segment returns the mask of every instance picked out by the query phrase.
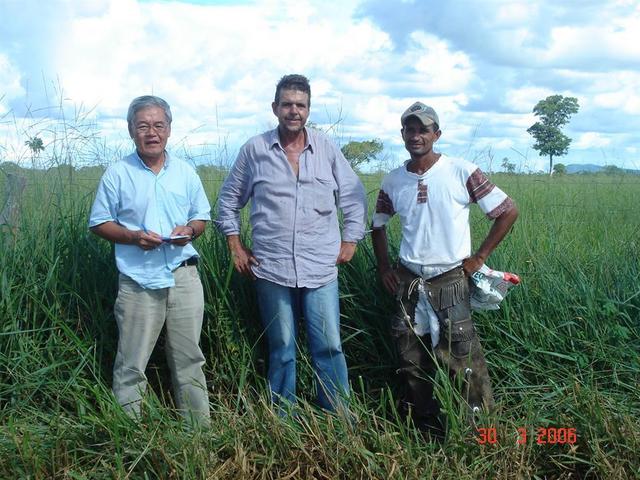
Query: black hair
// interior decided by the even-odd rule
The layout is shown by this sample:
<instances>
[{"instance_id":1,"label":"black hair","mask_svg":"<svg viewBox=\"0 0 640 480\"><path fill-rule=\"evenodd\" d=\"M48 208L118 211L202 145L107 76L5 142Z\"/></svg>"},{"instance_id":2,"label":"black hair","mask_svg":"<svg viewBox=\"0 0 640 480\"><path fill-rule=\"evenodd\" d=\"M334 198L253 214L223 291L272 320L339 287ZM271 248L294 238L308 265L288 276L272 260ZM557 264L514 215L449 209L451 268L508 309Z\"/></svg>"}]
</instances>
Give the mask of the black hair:
<instances>
[{"instance_id":1,"label":"black hair","mask_svg":"<svg viewBox=\"0 0 640 480\"><path fill-rule=\"evenodd\" d=\"M298 74L290 74L282 77L276 87L275 97L274 101L276 105L279 104L281 91L287 89L296 90L308 94L309 99L308 103L310 107L311 91L309 81L305 76Z\"/></svg>"}]
</instances>

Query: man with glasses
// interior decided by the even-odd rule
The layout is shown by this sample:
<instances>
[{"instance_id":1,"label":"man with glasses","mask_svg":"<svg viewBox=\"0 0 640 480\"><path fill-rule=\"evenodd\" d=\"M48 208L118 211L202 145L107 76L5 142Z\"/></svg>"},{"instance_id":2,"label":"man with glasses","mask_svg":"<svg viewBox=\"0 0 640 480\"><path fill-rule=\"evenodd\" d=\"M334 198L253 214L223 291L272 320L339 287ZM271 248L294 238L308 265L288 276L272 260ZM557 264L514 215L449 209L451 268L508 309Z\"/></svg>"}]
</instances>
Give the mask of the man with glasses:
<instances>
[{"instance_id":1,"label":"man with glasses","mask_svg":"<svg viewBox=\"0 0 640 480\"><path fill-rule=\"evenodd\" d=\"M471 317L469 291L469 276L478 270L510 230L518 215L514 202L489 180L477 166L467 161L434 152L433 147L441 135L438 116L433 108L416 101L401 116L402 138L411 158L383 179L374 214L372 238L380 278L385 288L398 299L398 310L392 321L392 331L399 355L406 391L403 412L410 413L417 428L442 433L439 421L439 406L433 394L433 377L439 363L453 376L460 376L464 386L462 393L472 413L493 406L493 398L486 363ZM469 218L470 205L477 204L493 224L487 236L476 251L472 253ZM385 226L394 214L399 215L402 231L398 268L393 268L390 264Z\"/></svg>"},{"instance_id":2,"label":"man with glasses","mask_svg":"<svg viewBox=\"0 0 640 480\"><path fill-rule=\"evenodd\" d=\"M162 328L166 326L166 355L172 378L176 402L181 414L191 423L206 425L209 419L209 404L205 377L202 368L206 360L199 346L204 309L203 290L197 269L198 254L192 244L193 240L202 234L210 217L210 206L199 178L192 166L168 153L165 148L171 132L172 117L169 105L161 97L143 96L133 100L127 113L128 129L136 148L134 152L109 167L101 179L90 216L89 225L92 232L115 243L116 264L119 271L119 288L114 310L119 332L118 347L113 374L113 391L118 401L130 415L140 415L140 404L147 385L145 369Z\"/></svg>"}]
</instances>

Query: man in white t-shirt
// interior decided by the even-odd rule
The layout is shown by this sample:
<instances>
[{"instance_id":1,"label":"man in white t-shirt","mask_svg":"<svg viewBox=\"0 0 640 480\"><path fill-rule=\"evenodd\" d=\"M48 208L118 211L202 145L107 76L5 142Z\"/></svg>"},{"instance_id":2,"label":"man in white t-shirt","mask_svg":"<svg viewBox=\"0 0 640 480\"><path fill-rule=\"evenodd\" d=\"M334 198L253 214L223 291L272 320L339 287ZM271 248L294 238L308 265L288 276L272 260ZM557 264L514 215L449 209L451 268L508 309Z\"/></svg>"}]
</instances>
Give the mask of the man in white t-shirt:
<instances>
[{"instance_id":1,"label":"man in white t-shirt","mask_svg":"<svg viewBox=\"0 0 640 480\"><path fill-rule=\"evenodd\" d=\"M439 406L433 395L433 377L438 365L447 368L451 376L461 375L464 379L462 393L472 412L493 407L493 397L485 359L471 317L469 294L469 276L480 268L509 231L517 218L518 212L512 200L489 180L477 166L465 160L446 156L433 151L434 144L441 136L438 117L434 109L417 101L403 113L401 134L411 158L384 178L378 197L373 222L372 240L380 277L384 287L398 299L398 311L394 317L392 328L405 382L404 414L409 414L418 428L438 432L441 428L438 418ZM477 251L472 252L469 218L470 205L475 202L494 224ZM398 268L393 268L389 260L385 226L395 213L399 216L402 232Z\"/></svg>"}]
</instances>

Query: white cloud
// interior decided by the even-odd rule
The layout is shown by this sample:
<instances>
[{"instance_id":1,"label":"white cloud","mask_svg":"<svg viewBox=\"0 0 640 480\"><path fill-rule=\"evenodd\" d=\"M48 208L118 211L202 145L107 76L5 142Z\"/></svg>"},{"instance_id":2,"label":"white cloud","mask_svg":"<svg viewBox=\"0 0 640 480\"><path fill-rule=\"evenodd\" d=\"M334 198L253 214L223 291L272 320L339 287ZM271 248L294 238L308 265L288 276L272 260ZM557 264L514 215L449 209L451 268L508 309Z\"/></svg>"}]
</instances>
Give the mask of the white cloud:
<instances>
[{"instance_id":1,"label":"white cloud","mask_svg":"<svg viewBox=\"0 0 640 480\"><path fill-rule=\"evenodd\" d=\"M311 76L315 107L327 104L339 107L344 94L354 90L362 94L383 89L384 83L365 72L385 68L379 54L390 49L388 36L365 20L353 23L348 16L324 17L324 10L348 10L355 3L331 2L315 7L313 2L290 2L289 9L274 1L248 6L205 6L176 3L139 3L133 0L111 0L86 6L78 17L71 15L64 35L52 36L43 44L50 49L66 98L96 107L102 115L123 115L129 100L137 95L152 92L166 98L171 104L177 119L190 128L205 124L221 126L223 131L240 126L274 124L270 106L275 84L281 75L297 71ZM338 77L347 92L339 92L330 88Z\"/></svg>"},{"instance_id":2,"label":"white cloud","mask_svg":"<svg viewBox=\"0 0 640 480\"><path fill-rule=\"evenodd\" d=\"M631 115L640 115L640 74L635 73L624 76L617 76L617 78L612 80L612 84L604 91L593 96L592 103L594 107L618 110Z\"/></svg>"},{"instance_id":3,"label":"white cloud","mask_svg":"<svg viewBox=\"0 0 640 480\"><path fill-rule=\"evenodd\" d=\"M3 88L0 92L0 117L9 111L8 102L25 94L26 92L21 83L21 75L17 68L12 64L7 56L1 53L0 54L0 84Z\"/></svg>"},{"instance_id":4,"label":"white cloud","mask_svg":"<svg viewBox=\"0 0 640 480\"><path fill-rule=\"evenodd\" d=\"M515 146L515 142L511 139L503 139L496 142L491 142L491 146L496 149L509 149L514 147Z\"/></svg>"},{"instance_id":5,"label":"white cloud","mask_svg":"<svg viewBox=\"0 0 640 480\"><path fill-rule=\"evenodd\" d=\"M639 151L638 147L632 146L630 147L626 147L625 150L628 153L633 154L637 154L640 150Z\"/></svg>"},{"instance_id":6,"label":"white cloud","mask_svg":"<svg viewBox=\"0 0 640 480\"><path fill-rule=\"evenodd\" d=\"M512 108L516 111L523 112L531 112L533 108L539 100L555 93L552 90L544 87L530 86L509 90L505 95L505 101L506 105Z\"/></svg>"},{"instance_id":7,"label":"white cloud","mask_svg":"<svg viewBox=\"0 0 640 480\"><path fill-rule=\"evenodd\" d=\"M539 60L549 65L576 65L585 66L589 62L605 62L612 60L619 62L640 61L640 44L637 40L637 32L640 27L640 17L628 19L588 26L565 26L554 28L551 33L550 43L547 49L540 52Z\"/></svg>"},{"instance_id":8,"label":"white cloud","mask_svg":"<svg viewBox=\"0 0 640 480\"><path fill-rule=\"evenodd\" d=\"M463 90L467 87L473 73L472 63L466 54L460 51L451 51L445 42L431 35L421 32L414 32L411 37L415 44L411 50L405 55L405 61L410 64L407 60L411 58L415 63L416 74L414 78L424 83L424 88L435 94L449 94Z\"/></svg>"},{"instance_id":9,"label":"white cloud","mask_svg":"<svg viewBox=\"0 0 640 480\"><path fill-rule=\"evenodd\" d=\"M372 136L379 136L388 135L391 131L399 136L400 124L400 115L403 110L407 108L408 104L402 103L402 100L391 98L387 96L377 96L375 97L364 97L356 101L353 109L349 116L359 127L360 132L365 133L369 125L373 124L375 118L375 126L371 132Z\"/></svg>"},{"instance_id":10,"label":"white cloud","mask_svg":"<svg viewBox=\"0 0 640 480\"><path fill-rule=\"evenodd\" d=\"M441 147L461 152L484 148L527 151L532 143L526 130L537 118L530 112L537 101L555 93L579 97L580 111L567 127L575 127L573 148L584 154L605 147L629 154L640 126L640 43L634 40L640 27L640 5L624 0L584 5L578 10L564 3L503 1L497 9L468 2L464 10L448 2L427 6L423 0L408 2L375 1L379 18L355 16L364 0L269 0L235 5L228 2L199 5L179 1L99 0L55 0L47 1L0 2L0 18L12 18L0 34L0 116L22 103L41 108L62 103L70 116L80 104L90 120L99 122L101 135L128 144L123 117L132 97L152 92L169 100L175 119L172 142L222 145L232 150L252 135L276 124L270 108L276 82L282 74L297 72L310 76L313 93L311 119L325 128L340 119L335 133L346 139L381 138L385 144L403 151L399 131L399 115L417 99L436 107L444 130ZM58 83L54 91L38 97L36 89ZM56 108L41 115L54 117L59 114ZM605 118L608 132L599 131ZM16 135L15 150L23 143Z\"/></svg>"},{"instance_id":11,"label":"white cloud","mask_svg":"<svg viewBox=\"0 0 640 480\"><path fill-rule=\"evenodd\" d=\"M538 10L538 6L534 3L514 2L503 2L500 7L494 10L495 16L494 20L496 28L511 28L515 25L522 24L528 24L531 18L535 16Z\"/></svg>"},{"instance_id":12,"label":"white cloud","mask_svg":"<svg viewBox=\"0 0 640 480\"><path fill-rule=\"evenodd\" d=\"M578 138L572 145L573 148L580 149L586 149L607 147L611 145L611 139L604 135L597 132L586 132L588 133L581 134Z\"/></svg>"}]
</instances>

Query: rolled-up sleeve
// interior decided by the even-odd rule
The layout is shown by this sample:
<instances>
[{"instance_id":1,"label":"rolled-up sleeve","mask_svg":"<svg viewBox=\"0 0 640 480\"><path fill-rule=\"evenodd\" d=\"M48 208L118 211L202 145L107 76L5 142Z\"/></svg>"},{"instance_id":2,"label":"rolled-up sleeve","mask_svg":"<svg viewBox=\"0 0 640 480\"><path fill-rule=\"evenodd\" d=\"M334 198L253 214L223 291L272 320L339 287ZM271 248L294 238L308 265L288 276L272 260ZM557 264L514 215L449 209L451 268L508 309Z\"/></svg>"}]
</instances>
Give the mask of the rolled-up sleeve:
<instances>
[{"instance_id":1,"label":"rolled-up sleeve","mask_svg":"<svg viewBox=\"0 0 640 480\"><path fill-rule=\"evenodd\" d=\"M366 197L363 185L359 178L341 152L336 147L335 152L335 160L333 163L333 175L338 187L338 205L341 209L343 213L343 225L342 240L346 242L358 242L364 237L367 214L367 208Z\"/></svg>"},{"instance_id":2,"label":"rolled-up sleeve","mask_svg":"<svg viewBox=\"0 0 640 480\"><path fill-rule=\"evenodd\" d=\"M240 220L240 211L247 203L251 193L252 176L246 144L241 150L224 183L219 193L217 209L217 216L214 222L219 231L226 236L239 234L241 229Z\"/></svg>"}]
</instances>

